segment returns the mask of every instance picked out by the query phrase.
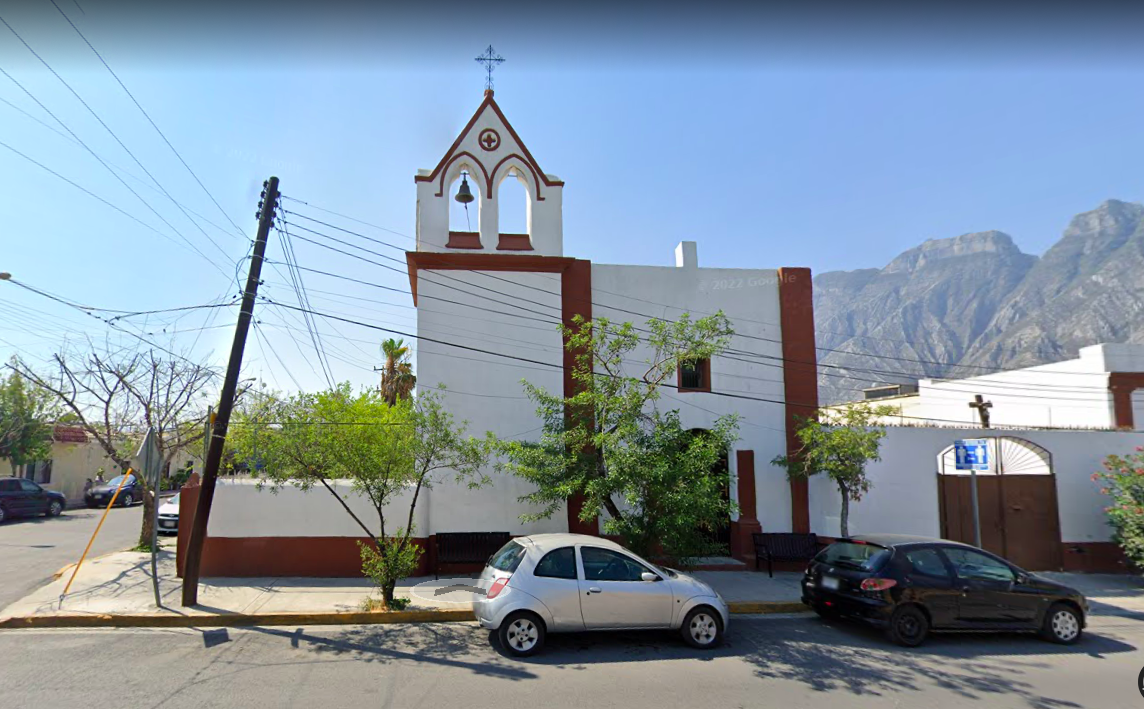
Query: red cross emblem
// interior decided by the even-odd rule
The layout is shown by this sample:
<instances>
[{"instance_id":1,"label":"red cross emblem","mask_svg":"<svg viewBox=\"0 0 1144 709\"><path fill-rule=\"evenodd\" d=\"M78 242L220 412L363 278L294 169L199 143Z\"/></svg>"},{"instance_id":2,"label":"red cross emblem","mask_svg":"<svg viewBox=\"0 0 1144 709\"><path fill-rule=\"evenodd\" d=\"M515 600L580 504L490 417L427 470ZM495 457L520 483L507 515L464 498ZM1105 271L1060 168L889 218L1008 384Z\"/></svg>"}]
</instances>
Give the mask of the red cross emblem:
<instances>
[{"instance_id":1,"label":"red cross emblem","mask_svg":"<svg viewBox=\"0 0 1144 709\"><path fill-rule=\"evenodd\" d=\"M500 136L494 129L489 128L482 130L478 137L478 141L481 147L487 151L492 151L499 147L500 143Z\"/></svg>"}]
</instances>

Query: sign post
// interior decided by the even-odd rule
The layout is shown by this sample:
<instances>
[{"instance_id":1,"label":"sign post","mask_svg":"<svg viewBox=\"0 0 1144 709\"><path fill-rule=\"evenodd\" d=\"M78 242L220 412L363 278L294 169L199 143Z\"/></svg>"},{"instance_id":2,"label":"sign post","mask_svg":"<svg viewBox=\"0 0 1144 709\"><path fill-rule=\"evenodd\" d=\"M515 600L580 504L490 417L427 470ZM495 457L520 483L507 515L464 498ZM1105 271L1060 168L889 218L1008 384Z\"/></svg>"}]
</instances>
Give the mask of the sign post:
<instances>
[{"instance_id":1,"label":"sign post","mask_svg":"<svg viewBox=\"0 0 1144 709\"><path fill-rule=\"evenodd\" d=\"M971 503L974 531L974 545L981 549L981 534L978 495L978 488L977 471L989 471L989 439L966 439L955 441L956 470L970 470L971 484Z\"/></svg>"}]
</instances>

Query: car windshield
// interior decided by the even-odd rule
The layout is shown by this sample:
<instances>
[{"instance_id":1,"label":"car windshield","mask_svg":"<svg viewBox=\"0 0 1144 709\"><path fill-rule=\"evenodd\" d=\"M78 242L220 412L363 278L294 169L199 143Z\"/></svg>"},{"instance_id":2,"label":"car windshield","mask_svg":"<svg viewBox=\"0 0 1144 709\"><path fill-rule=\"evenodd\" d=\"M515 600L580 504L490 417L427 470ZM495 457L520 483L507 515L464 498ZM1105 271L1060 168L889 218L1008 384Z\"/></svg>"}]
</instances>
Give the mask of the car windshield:
<instances>
[{"instance_id":1,"label":"car windshield","mask_svg":"<svg viewBox=\"0 0 1144 709\"><path fill-rule=\"evenodd\" d=\"M167 504L179 505L179 502L181 493L177 493L168 500L167 499Z\"/></svg>"},{"instance_id":2,"label":"car windshield","mask_svg":"<svg viewBox=\"0 0 1144 709\"><path fill-rule=\"evenodd\" d=\"M864 542L835 542L820 553L815 560L820 563L865 571L875 571L890 557L890 550L884 547Z\"/></svg>"},{"instance_id":3,"label":"car windshield","mask_svg":"<svg viewBox=\"0 0 1144 709\"><path fill-rule=\"evenodd\" d=\"M115 477L108 481L107 485L113 487L118 487L125 476L121 475ZM127 476L127 480L125 484L132 484L134 481L134 476Z\"/></svg>"}]
</instances>

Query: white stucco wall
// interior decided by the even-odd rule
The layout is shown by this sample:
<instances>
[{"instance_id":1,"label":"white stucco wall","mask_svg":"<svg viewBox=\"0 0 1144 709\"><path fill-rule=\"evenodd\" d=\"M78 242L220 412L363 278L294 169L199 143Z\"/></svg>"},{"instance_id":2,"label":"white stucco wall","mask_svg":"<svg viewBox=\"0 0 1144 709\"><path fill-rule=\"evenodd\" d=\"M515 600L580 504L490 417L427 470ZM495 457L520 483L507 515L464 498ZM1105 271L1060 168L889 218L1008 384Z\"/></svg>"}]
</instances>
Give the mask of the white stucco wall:
<instances>
[{"instance_id":1,"label":"white stucco wall","mask_svg":"<svg viewBox=\"0 0 1144 709\"><path fill-rule=\"evenodd\" d=\"M675 320L686 311L697 318L723 309L738 336L732 339L731 348L775 359L766 359L737 354L712 359L712 393L676 392L673 387L661 389L660 409L678 409L685 428L710 428L719 416L731 413L740 414L738 450L749 449L755 452L757 516L766 531L789 531L791 527L790 494L784 471L769 465L772 458L785 454L783 371L781 365L781 336L777 272L769 269L739 269L639 266L592 264L593 317L632 323L645 330L647 318L632 313ZM648 358L648 348L640 347L627 357L640 363ZM630 374L643 374L637 363L627 367ZM753 397L749 399L722 396L715 392ZM735 474L735 453L731 451L732 470ZM732 484L732 497L737 497L736 485Z\"/></svg>"},{"instance_id":2,"label":"white stucco wall","mask_svg":"<svg viewBox=\"0 0 1144 709\"><path fill-rule=\"evenodd\" d=\"M1063 431L912 428L887 428L887 436L882 443L882 460L869 465L867 472L874 486L863 500L850 506L850 533L900 533L940 536L940 526L937 484L937 456L957 439L1003 435L1019 437L1040 445L1050 452L1056 477L1062 542L1109 541L1110 535L1103 509L1109 503L1089 477L1100 468L1105 456L1111 453L1125 454L1144 443L1144 433L1104 431ZM810 480L811 529L816 533L833 536L838 535L840 502L838 490L826 477L816 476Z\"/></svg>"},{"instance_id":3,"label":"white stucco wall","mask_svg":"<svg viewBox=\"0 0 1144 709\"><path fill-rule=\"evenodd\" d=\"M268 487L260 490L254 480L234 480L225 478L218 481L207 533L212 537L361 537L365 534L345 510L323 486L304 492L290 485L274 490ZM380 523L377 513L368 499L354 492L349 481L337 481L331 486L375 535L380 533ZM385 508L387 533L391 534L406 525L412 491L400 496ZM414 518L415 537L427 536L427 507L418 503Z\"/></svg>"},{"instance_id":4,"label":"white stucco wall","mask_svg":"<svg viewBox=\"0 0 1144 709\"><path fill-rule=\"evenodd\" d=\"M522 378L559 395L563 394L562 343L558 325L560 318L560 278L559 274L498 272L487 275L478 272L421 270L418 275L418 332L421 337L417 354L418 391L422 392L447 387L439 394L456 420L468 422L470 434L481 436L488 430L502 437L537 440L541 423L535 414L535 406L525 397ZM517 499L534 489L516 476L492 474L492 484L475 491L448 481L427 494L431 533L462 531L505 531L515 534L567 530L565 511L560 510L548 520L524 523L518 518L527 509ZM433 342L429 338L533 361L525 362ZM487 310L479 310L459 303L466 303ZM503 303L519 303L519 309Z\"/></svg>"}]
</instances>

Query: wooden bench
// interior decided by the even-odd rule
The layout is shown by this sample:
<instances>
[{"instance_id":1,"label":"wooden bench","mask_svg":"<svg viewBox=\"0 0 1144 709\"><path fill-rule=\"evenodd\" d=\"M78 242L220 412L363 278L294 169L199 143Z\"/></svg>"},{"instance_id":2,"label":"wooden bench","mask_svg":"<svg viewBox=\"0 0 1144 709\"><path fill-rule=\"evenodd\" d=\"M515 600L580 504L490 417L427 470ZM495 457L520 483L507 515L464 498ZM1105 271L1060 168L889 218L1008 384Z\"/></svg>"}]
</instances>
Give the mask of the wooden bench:
<instances>
[{"instance_id":1,"label":"wooden bench","mask_svg":"<svg viewBox=\"0 0 1144 709\"><path fill-rule=\"evenodd\" d=\"M769 576L773 578L773 561L810 561L819 551L818 535L811 533L752 533L756 556L756 568L759 561L765 560Z\"/></svg>"},{"instance_id":2,"label":"wooden bench","mask_svg":"<svg viewBox=\"0 0 1144 709\"><path fill-rule=\"evenodd\" d=\"M464 532L462 533L436 533L435 538L435 547L436 551L434 568L435 578L439 578L439 569L444 564L484 564L497 551L512 538L509 532Z\"/></svg>"}]
</instances>

